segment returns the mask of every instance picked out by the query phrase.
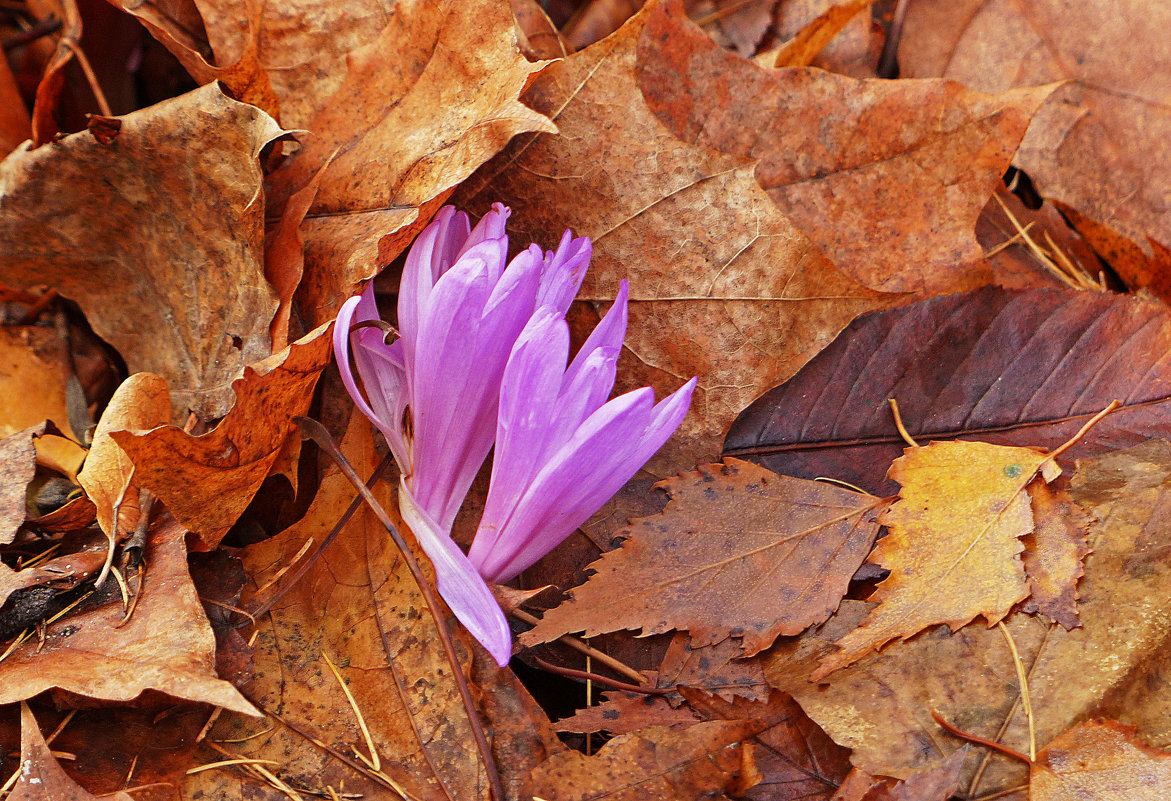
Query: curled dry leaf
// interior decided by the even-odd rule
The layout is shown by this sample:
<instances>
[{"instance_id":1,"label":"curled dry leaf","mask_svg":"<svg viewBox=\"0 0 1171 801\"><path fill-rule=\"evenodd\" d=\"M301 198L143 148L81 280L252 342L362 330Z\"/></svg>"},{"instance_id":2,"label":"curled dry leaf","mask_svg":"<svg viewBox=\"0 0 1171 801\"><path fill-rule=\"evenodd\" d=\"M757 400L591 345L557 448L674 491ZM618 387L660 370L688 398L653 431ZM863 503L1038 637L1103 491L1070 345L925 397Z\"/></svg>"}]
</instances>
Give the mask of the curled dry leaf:
<instances>
[{"instance_id":1,"label":"curled dry leaf","mask_svg":"<svg viewBox=\"0 0 1171 801\"><path fill-rule=\"evenodd\" d=\"M83 468L77 480L95 506L98 522L108 537L114 537L114 507L120 504L118 514L118 531L126 537L134 530L139 518L139 481L134 478L132 460L113 439L112 431L126 429L148 430L168 424L171 412L170 396L165 381L159 376L148 373L138 373L130 377L119 386L102 415L94 432L94 438Z\"/></svg>"},{"instance_id":2,"label":"curled dry leaf","mask_svg":"<svg viewBox=\"0 0 1171 801\"><path fill-rule=\"evenodd\" d=\"M546 118L521 104L517 98L539 67L528 62L517 50L513 16L507 3L490 0L417 0L398 4L376 39L349 54L346 80L306 125L312 133L289 165L272 176L272 193L279 205L324 168L316 197L301 229L305 242L305 271L298 294L301 312L310 326L331 319L342 302L408 245L454 188L519 132L555 130Z\"/></svg>"},{"instance_id":3,"label":"curled dry leaf","mask_svg":"<svg viewBox=\"0 0 1171 801\"><path fill-rule=\"evenodd\" d=\"M215 640L187 570L184 528L167 514L153 522L147 539L145 570L136 577L132 570L127 584L140 598L127 622L116 583L108 580L100 591L71 614L48 626L42 643L35 637L16 648L0 665L0 703L12 703L54 688L90 698L124 702L132 701L149 689L180 699L205 703L250 715L258 714L233 686L215 676Z\"/></svg>"},{"instance_id":4,"label":"curled dry leaf","mask_svg":"<svg viewBox=\"0 0 1171 801\"><path fill-rule=\"evenodd\" d=\"M167 379L177 413L190 408L206 419L223 416L231 402L230 382L242 366L269 355L268 326L277 304L264 276L262 255L264 207L258 153L281 132L273 120L255 107L230 100L216 86L209 86L122 117L122 130L114 145L101 145L87 132L70 135L50 147L14 153L0 165L0 194L4 195L5 213L0 219L0 281L13 287L48 283L79 304L96 333L117 349L132 372L151 371Z\"/></svg>"},{"instance_id":5,"label":"curled dry leaf","mask_svg":"<svg viewBox=\"0 0 1171 801\"><path fill-rule=\"evenodd\" d=\"M891 572L868 599L878 604L857 629L838 641L839 650L825 660L810 678L817 681L895 638L907 638L932 625L947 623L954 631L982 614L990 626L1001 620L1029 591L1020 555L1025 546L1018 539L1034 529L1033 515L1026 489L1048 458L1044 452L957 440L909 448L892 465L888 476L903 486L898 501L881 514L880 521L890 533L878 543L868 560Z\"/></svg>"},{"instance_id":6,"label":"curled dry leaf","mask_svg":"<svg viewBox=\"0 0 1171 801\"><path fill-rule=\"evenodd\" d=\"M894 493L894 482L879 480L905 445L895 428L887 398L897 398L903 422L918 441L974 437L998 444L1058 447L1115 398L1123 403L1065 454L1067 461L1127 447L1155 436L1171 436L1171 363L1162 357L1171 347L1171 315L1165 305L1122 295L1058 290L1009 291L991 288L965 294L929 300L860 318L792 380L769 391L742 414L728 433L724 455L750 459L780 473L804 477L831 476L877 493Z\"/></svg>"},{"instance_id":7,"label":"curled dry leaf","mask_svg":"<svg viewBox=\"0 0 1171 801\"><path fill-rule=\"evenodd\" d=\"M975 288L990 277L973 232L978 216L1003 175L1034 111L1053 90L1053 86L988 95L949 81L859 80L814 69L764 70L719 48L697 29L663 13L652 14L639 50L638 83L650 109L679 139L756 162L755 176L782 214L798 226L839 269L873 289L890 292L944 292ZM737 86L737 97L753 97L752 103L735 102L727 86Z\"/></svg>"},{"instance_id":8,"label":"curled dry leaf","mask_svg":"<svg viewBox=\"0 0 1171 801\"><path fill-rule=\"evenodd\" d=\"M1014 161L1032 177L1042 196L1057 199L1145 244L1147 235L1171 246L1171 216L1166 199L1171 190L1171 154L1164 145L1171 136L1171 111L1166 104L1166 86L1171 77L1171 42L1161 33L1171 25L1171 7L1134 0L1105 4L1068 4L1059 0L1027 0L1011 3L963 0L946 3L915 3L909 10L898 55L903 78L949 77L986 91L1067 81L1038 112Z\"/></svg>"},{"instance_id":9,"label":"curled dry leaf","mask_svg":"<svg viewBox=\"0 0 1171 801\"><path fill-rule=\"evenodd\" d=\"M1134 727L1102 719L1082 723L1063 733L1040 752L1030 772L1030 801L1075 801L1091 798L1095 801L1164 801L1171 793L1171 753L1147 746L1136 736Z\"/></svg>"},{"instance_id":10,"label":"curled dry leaf","mask_svg":"<svg viewBox=\"0 0 1171 801\"><path fill-rule=\"evenodd\" d=\"M1082 627L1070 630L1018 611L1004 620L1027 667L1038 743L1048 742L1079 721L1099 714L1138 726L1139 735L1157 747L1171 746L1171 689L1157 678L1171 669L1171 565L1162 557L1171 546L1171 443L1158 439L1127 450L1081 461L1071 484L1071 496L1093 516L1079 606ZM1000 741L1019 751L1028 751L1028 726L1020 709L1012 657L1001 631L970 625L953 634L941 626L829 675L823 687L808 682L809 671L831 650L830 642L854 628L867 612L867 604L847 600L821 629L777 646L764 657L766 676L773 685L794 695L808 714L839 743L853 750L853 764L873 774L903 778L961 745L933 723L927 713L934 708L960 729ZM996 755L978 787L969 784L980 758L970 756L962 778L970 796L983 796L1020 786L1028 777L1019 761Z\"/></svg>"},{"instance_id":11,"label":"curled dry leaf","mask_svg":"<svg viewBox=\"0 0 1171 801\"><path fill-rule=\"evenodd\" d=\"M551 801L585 801L602 797L616 801L641 801L648 798L689 798L720 797L721 792L739 796L759 779L749 749L743 748L743 742L762 727L754 722L711 721L681 729L654 727L614 738L591 757L576 751L567 751L554 755L532 771L526 793Z\"/></svg>"},{"instance_id":12,"label":"curled dry leaf","mask_svg":"<svg viewBox=\"0 0 1171 801\"><path fill-rule=\"evenodd\" d=\"M171 512L210 547L216 546L248 505L277 460L293 427L291 418L307 412L316 382L331 356L329 326L322 326L268 359L245 368L243 376L232 383L237 402L214 430L195 438L173 425L144 432L115 430L110 435L134 464L135 480L160 498Z\"/></svg>"},{"instance_id":13,"label":"curled dry leaf","mask_svg":"<svg viewBox=\"0 0 1171 801\"><path fill-rule=\"evenodd\" d=\"M539 625L519 638L523 645L541 644L571 631L584 631L586 636L626 628L649 634L688 629L694 646L710 645L731 637L740 637L741 655L749 656L769 647L778 635L792 635L825 620L834 610L878 534L877 514L883 500L828 484L778 476L749 463L728 459L724 464L707 466L660 483L672 499L661 515L636 521L620 534L627 542L589 567L596 574L574 591L572 599L545 614Z\"/></svg>"},{"instance_id":14,"label":"curled dry leaf","mask_svg":"<svg viewBox=\"0 0 1171 801\"><path fill-rule=\"evenodd\" d=\"M781 215L753 177L753 164L677 137L648 107L638 80L642 61L673 63L675 49L699 48L701 38L676 6L652 3L607 39L544 69L523 100L553 119L561 135L521 136L461 188L455 202L481 212L498 199L513 207L510 229L519 240L554 244L567 227L593 239L594 259L578 297L593 302L594 309L580 309L571 324L583 332L597 320L598 307L612 301L623 277L630 281L630 321L616 391L651 385L661 397L695 374L700 377L690 413L677 434L647 467L659 476L672 474L681 465L712 461L718 441L735 415L765 388L797 370L857 314L880 305L885 299L838 272L793 223ZM675 32L666 44L658 39L662 30ZM675 331L692 332L687 338L671 335Z\"/></svg>"},{"instance_id":15,"label":"curled dry leaf","mask_svg":"<svg viewBox=\"0 0 1171 801\"><path fill-rule=\"evenodd\" d=\"M97 797L91 794L66 775L46 743L35 718L26 703L20 704L21 734L21 743L19 777L9 796L9 801L97 801ZM103 797L109 801L133 801L133 797L124 791Z\"/></svg>"},{"instance_id":16,"label":"curled dry leaf","mask_svg":"<svg viewBox=\"0 0 1171 801\"><path fill-rule=\"evenodd\" d=\"M100 537L96 538L82 534L77 537L63 540L65 554L20 570L13 570L0 563L0 608L4 605L13 593L35 587L48 587L58 592L71 589L87 579L93 577L102 569L108 549ZM9 625L14 621L5 618L4 623Z\"/></svg>"}]
</instances>

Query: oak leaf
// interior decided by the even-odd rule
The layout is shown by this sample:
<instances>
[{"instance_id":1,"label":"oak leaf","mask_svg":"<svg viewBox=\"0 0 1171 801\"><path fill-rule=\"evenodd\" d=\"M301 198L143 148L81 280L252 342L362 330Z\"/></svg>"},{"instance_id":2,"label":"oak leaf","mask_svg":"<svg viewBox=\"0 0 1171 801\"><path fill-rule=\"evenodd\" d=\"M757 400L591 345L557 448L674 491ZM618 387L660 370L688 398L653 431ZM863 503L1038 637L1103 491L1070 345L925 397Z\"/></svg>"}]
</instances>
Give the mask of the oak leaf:
<instances>
[{"instance_id":1,"label":"oak leaf","mask_svg":"<svg viewBox=\"0 0 1171 801\"><path fill-rule=\"evenodd\" d=\"M245 368L243 375L232 383L237 403L211 432L195 437L172 425L147 431L115 430L110 435L134 464L134 480L161 498L174 515L209 546L216 546L250 502L276 463L290 435L298 442L291 419L307 411L318 378L332 356L327 326L322 326L275 355Z\"/></svg>"},{"instance_id":2,"label":"oak leaf","mask_svg":"<svg viewBox=\"0 0 1171 801\"><path fill-rule=\"evenodd\" d=\"M628 541L590 566L596 574L573 592L573 599L546 613L539 625L519 638L525 646L548 641L568 632L584 630L587 636L614 630L641 628L644 634L660 633L676 628L689 630L693 647L714 644L731 636L741 638L741 655L749 656L767 648L780 635L791 635L828 618L877 536L876 514L883 500L832 485L778 476L749 463L728 459L724 464L707 466L660 483L672 499L661 515L636 521L621 534Z\"/></svg>"},{"instance_id":3,"label":"oak leaf","mask_svg":"<svg viewBox=\"0 0 1171 801\"><path fill-rule=\"evenodd\" d=\"M629 325L616 391L650 385L662 396L693 375L700 376L690 413L677 434L648 465L648 471L663 478L681 465L712 461L717 444L736 414L763 390L796 371L856 315L887 301L836 270L794 223L781 215L753 177L753 163L682 139L661 122L647 105L638 77L643 60L661 61L678 46L694 47L690 23L674 5L649 4L615 34L544 69L522 99L553 120L561 134L522 135L460 188L455 202L479 213L501 200L514 209L509 228L517 240L554 244L567 227L594 240L594 259L578 297L593 308L578 308L571 325L583 332L614 298L623 277L630 281ZM680 32L680 39L661 44L656 34L660 28Z\"/></svg>"},{"instance_id":4,"label":"oak leaf","mask_svg":"<svg viewBox=\"0 0 1171 801\"><path fill-rule=\"evenodd\" d=\"M982 614L990 627L1006 616L1013 606L1030 594L1020 555L1025 546L1018 539L1033 530L1034 520L1026 488L1051 457L1034 449L1005 447L976 442L954 441L909 448L892 465L888 476L902 485L899 500L882 513L879 521L890 530L868 559L891 572L868 599L878 604L858 628L837 642L840 650L824 660L811 677L815 682L896 638L906 639L932 625L945 623L954 631Z\"/></svg>"},{"instance_id":5,"label":"oak leaf","mask_svg":"<svg viewBox=\"0 0 1171 801\"><path fill-rule=\"evenodd\" d=\"M974 235L975 221L1005 172L1034 112L1055 86L984 95L952 81L859 80L815 69L762 69L718 47L698 29L660 11L649 16L646 37L640 42L637 80L649 109L678 139L756 162L755 177L783 215L794 223L841 271L873 289L889 292L945 292L976 288L990 278ZM751 103L735 102L737 97L752 97Z\"/></svg>"},{"instance_id":6,"label":"oak leaf","mask_svg":"<svg viewBox=\"0 0 1171 801\"><path fill-rule=\"evenodd\" d=\"M270 354L268 327L277 303L264 276L262 259L264 209L259 151L283 132L270 117L254 107L228 98L215 86L209 86L122 117L122 131L114 144L102 145L86 132L74 134L49 147L14 152L0 166L0 186L5 212L0 218L0 282L19 287L48 283L79 304L95 332L120 352L131 372L152 371L168 380L176 413L184 416L188 407L207 420L224 415L230 403L230 381L243 366Z\"/></svg>"},{"instance_id":7,"label":"oak leaf","mask_svg":"<svg viewBox=\"0 0 1171 801\"><path fill-rule=\"evenodd\" d=\"M1078 801L1089 798L1099 801L1164 801L1171 793L1171 753L1146 746L1136 737L1135 728L1112 721L1099 719L1082 723L1065 732L1039 752L1030 772L1029 801Z\"/></svg>"},{"instance_id":8,"label":"oak leaf","mask_svg":"<svg viewBox=\"0 0 1171 801\"><path fill-rule=\"evenodd\" d=\"M1140 243L1148 236L1171 246L1171 218L1165 201L1171 190L1171 155L1163 145L1171 136L1171 112L1166 105L1164 88L1171 77L1171 44L1161 32L1171 24L1171 8L1135 0L1106 4L1080 4L1074 9L1060 0L1025 0L1013 3L965 0L942 4L918 3L908 12L898 55L904 78L948 77L989 92L1059 81L1067 82L1039 109L1014 161L1031 176L1039 191L1121 231Z\"/></svg>"},{"instance_id":9,"label":"oak leaf","mask_svg":"<svg viewBox=\"0 0 1171 801\"><path fill-rule=\"evenodd\" d=\"M887 398L896 398L907 429L919 441L974 437L1002 445L1036 445L1054 449L1071 438L1088 419L1118 397L1123 406L1100 422L1064 455L1067 461L1130 446L1154 436L1171 436L1171 363L1161 357L1171 346L1171 316L1166 305L1123 295L1059 290L1008 291L989 288L970 293L928 300L858 319L794 378L766 393L740 416L726 436L724 455L750 459L776 472L801 477L831 476L883 495L897 491L893 482L880 479L905 444L894 426Z\"/></svg>"}]
</instances>

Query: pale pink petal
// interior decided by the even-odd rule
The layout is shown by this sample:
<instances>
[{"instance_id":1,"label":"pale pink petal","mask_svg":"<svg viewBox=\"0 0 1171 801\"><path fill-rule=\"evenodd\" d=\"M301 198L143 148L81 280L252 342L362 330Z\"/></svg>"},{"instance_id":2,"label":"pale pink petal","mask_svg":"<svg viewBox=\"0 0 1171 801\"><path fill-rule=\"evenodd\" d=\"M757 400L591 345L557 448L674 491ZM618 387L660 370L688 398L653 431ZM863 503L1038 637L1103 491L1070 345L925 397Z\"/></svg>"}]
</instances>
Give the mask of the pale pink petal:
<instances>
[{"instance_id":1,"label":"pale pink petal","mask_svg":"<svg viewBox=\"0 0 1171 801\"><path fill-rule=\"evenodd\" d=\"M611 307L591 333L566 371L566 383L574 383L576 374L584 361L596 349L621 349L626 333L628 316L628 283L624 278L620 283L619 290Z\"/></svg>"},{"instance_id":2,"label":"pale pink petal","mask_svg":"<svg viewBox=\"0 0 1171 801\"><path fill-rule=\"evenodd\" d=\"M564 313L570 306L580 287L592 256L592 244L589 238L584 237L573 239L571 231L566 229L556 252L550 252L545 255L538 305L548 305Z\"/></svg>"},{"instance_id":3,"label":"pale pink petal","mask_svg":"<svg viewBox=\"0 0 1171 801\"><path fill-rule=\"evenodd\" d=\"M405 345L405 356L409 369L413 370L414 349L422 310L426 307L432 288L442 273L451 267L459 250L467 240L470 229L467 215L445 205L412 245L405 261L399 289L397 324Z\"/></svg>"}]
</instances>

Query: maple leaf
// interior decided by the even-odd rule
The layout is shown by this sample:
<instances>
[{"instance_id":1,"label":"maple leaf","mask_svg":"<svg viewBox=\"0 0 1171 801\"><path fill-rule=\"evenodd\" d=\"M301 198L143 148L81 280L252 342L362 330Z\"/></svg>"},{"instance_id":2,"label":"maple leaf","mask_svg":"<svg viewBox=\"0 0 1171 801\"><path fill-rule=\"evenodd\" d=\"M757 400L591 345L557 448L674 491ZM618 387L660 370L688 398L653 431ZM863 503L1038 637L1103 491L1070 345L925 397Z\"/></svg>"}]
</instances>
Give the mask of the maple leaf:
<instances>
[{"instance_id":1,"label":"maple leaf","mask_svg":"<svg viewBox=\"0 0 1171 801\"><path fill-rule=\"evenodd\" d=\"M659 476L672 475L679 465L710 461L731 419L763 390L796 371L856 315L888 301L838 271L794 223L783 216L753 178L753 162L717 152L675 135L649 108L638 77L642 62L663 60L677 45L698 46L679 8L655 2L627 22L619 32L543 70L523 97L524 101L553 120L561 134L522 135L466 182L454 198L456 204L481 213L498 200L513 208L516 236L534 241L554 241L567 226L594 242L594 258L578 298L592 303L570 320L576 331L586 331L596 323L600 307L614 301L622 278L630 280L630 322L616 391L649 385L662 397L692 375L701 376L689 417L646 469ZM680 42L661 43L656 25L682 34ZM690 337L666 336L671 331L693 331Z\"/></svg>"},{"instance_id":2,"label":"maple leaf","mask_svg":"<svg viewBox=\"0 0 1171 801\"><path fill-rule=\"evenodd\" d=\"M1064 732L1039 753L1031 768L1029 796L1030 801L1077 801L1088 798L1098 801L1163 801L1171 792L1171 753L1147 746L1136 737L1135 728L1107 720L1099 719L1082 723Z\"/></svg>"},{"instance_id":3,"label":"maple leaf","mask_svg":"<svg viewBox=\"0 0 1171 801\"><path fill-rule=\"evenodd\" d=\"M946 623L954 631L982 614L991 626L1007 615L1013 605L1029 596L1020 553L1025 548L1018 539L1033 530L1033 517L1026 488L1051 457L1034 449L1005 447L976 442L955 441L910 448L892 465L888 476L902 485L899 499L879 517L889 531L868 560L891 571L869 598L878 605L860 626L837 643L840 650L823 661L810 679L816 681L898 637L905 639L932 625Z\"/></svg>"},{"instance_id":4,"label":"maple leaf","mask_svg":"<svg viewBox=\"0 0 1171 801\"><path fill-rule=\"evenodd\" d=\"M1171 188L1171 156L1162 145L1171 135L1171 116L1160 88L1170 79L1171 47L1161 31L1171 23L1171 10L1161 4L1154 8L1141 0L1128 0L1103 6L1084 4L1072 10L1060 0L1028 0L1008 5L979 0L956 3L918 5L908 13L898 55L903 78L950 77L986 91L1058 81L1066 82L1037 113L1014 161L1031 176L1041 194L1061 201L1144 242L1147 235L1171 246L1171 221L1164 201Z\"/></svg>"},{"instance_id":5,"label":"maple leaf","mask_svg":"<svg viewBox=\"0 0 1171 801\"><path fill-rule=\"evenodd\" d=\"M641 628L644 634L659 633L676 628L687 629L696 647L719 642L730 636L741 638L741 654L748 657L765 649L780 635L792 635L829 617L877 535L876 512L883 500L827 484L778 476L749 463L729 459L722 465L711 465L660 483L672 499L662 515L637 521L619 535L629 539L620 547L589 567L596 574L573 592L573 599L546 613L538 625L519 639L525 646L547 641L570 631L584 630L587 636L623 628Z\"/></svg>"},{"instance_id":6,"label":"maple leaf","mask_svg":"<svg viewBox=\"0 0 1171 801\"><path fill-rule=\"evenodd\" d=\"M905 444L895 429L886 399L896 398L911 435L921 441L977 436L995 444L1058 447L1116 396L1123 403L1067 452L1066 459L1094 456L1157 436L1171 436L1171 363L1161 357L1171 346L1171 316L1166 305L1117 294L1048 290L1010 291L990 287L971 293L932 299L860 318L788 383L773 388L745 411L728 432L723 455L750 459L778 473L801 477L832 476L880 495L895 492L894 482L879 480Z\"/></svg>"}]
</instances>

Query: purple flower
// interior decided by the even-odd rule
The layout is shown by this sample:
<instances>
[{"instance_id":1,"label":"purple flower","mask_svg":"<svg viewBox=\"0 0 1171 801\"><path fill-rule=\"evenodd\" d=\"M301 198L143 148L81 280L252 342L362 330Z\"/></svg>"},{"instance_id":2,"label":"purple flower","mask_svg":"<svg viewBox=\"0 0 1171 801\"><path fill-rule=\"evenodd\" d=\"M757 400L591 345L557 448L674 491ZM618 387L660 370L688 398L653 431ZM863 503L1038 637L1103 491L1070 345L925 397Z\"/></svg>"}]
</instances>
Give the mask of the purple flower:
<instances>
[{"instance_id":1,"label":"purple flower","mask_svg":"<svg viewBox=\"0 0 1171 801\"><path fill-rule=\"evenodd\" d=\"M563 317L583 279L592 251L589 240L565 233L556 252L544 252L534 244L507 263L506 208L499 203L471 230L467 216L446 206L413 244L406 260L399 293L398 339L388 346L370 288L342 305L333 336L343 382L357 405L384 434L401 469L400 510L435 567L439 591L458 618L503 666L511 653L511 632L484 579L499 581L510 579L561 541L615 493L667 439L685 415L695 380L656 406L648 387L607 402L626 325L626 287L567 370L568 328ZM468 558L449 536L457 511L494 441L498 444L487 508ZM351 354L367 393L364 399L350 366Z\"/></svg>"},{"instance_id":2,"label":"purple flower","mask_svg":"<svg viewBox=\"0 0 1171 801\"><path fill-rule=\"evenodd\" d=\"M656 405L652 389L643 387L606 402L612 389L627 320L627 286L624 280L614 304L566 369L570 334L562 313L547 307L536 312L516 342L504 374L491 481L485 509L468 556L485 580L500 584L513 578L563 541L619 490L666 441L685 417L696 382L695 378Z\"/></svg>"}]
</instances>

